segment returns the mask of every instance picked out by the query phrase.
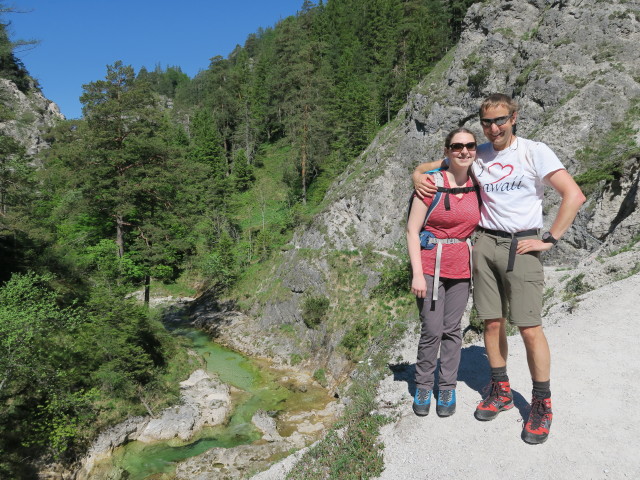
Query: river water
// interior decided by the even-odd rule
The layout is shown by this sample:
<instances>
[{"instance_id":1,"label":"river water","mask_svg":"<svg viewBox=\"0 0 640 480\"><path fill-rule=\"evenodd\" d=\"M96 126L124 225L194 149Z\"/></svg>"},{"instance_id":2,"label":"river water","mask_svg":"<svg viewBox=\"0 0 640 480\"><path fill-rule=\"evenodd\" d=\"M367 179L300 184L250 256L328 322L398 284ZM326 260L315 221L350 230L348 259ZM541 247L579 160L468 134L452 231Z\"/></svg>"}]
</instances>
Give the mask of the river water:
<instances>
[{"instance_id":1,"label":"river water","mask_svg":"<svg viewBox=\"0 0 640 480\"><path fill-rule=\"evenodd\" d=\"M174 330L174 333L186 336L192 341L192 347L205 361L207 370L218 375L221 381L241 391L233 396L234 403L231 415L225 425L203 429L196 438L187 443L175 440L150 444L134 441L116 449L109 462L111 472L122 472L115 477L130 480L171 479L177 462L201 454L214 447L233 447L243 444L249 444L260 439L262 434L251 424L251 419L257 410L261 409L275 414L290 413L323 409L332 400L323 388L308 384L305 392L288 388L280 381L282 373L268 368L265 364L248 358L214 343L207 334L198 330L185 328ZM281 435L287 435L296 429L294 425L278 425Z\"/></svg>"}]
</instances>

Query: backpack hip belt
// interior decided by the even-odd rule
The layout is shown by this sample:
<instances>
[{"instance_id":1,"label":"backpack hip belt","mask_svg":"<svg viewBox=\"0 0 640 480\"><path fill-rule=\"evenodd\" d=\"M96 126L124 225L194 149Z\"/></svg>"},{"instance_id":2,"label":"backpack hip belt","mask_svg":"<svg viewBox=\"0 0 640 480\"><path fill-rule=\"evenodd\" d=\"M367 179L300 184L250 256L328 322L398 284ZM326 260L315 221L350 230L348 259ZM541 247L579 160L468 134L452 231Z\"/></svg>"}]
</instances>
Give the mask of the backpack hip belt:
<instances>
[{"instance_id":1,"label":"backpack hip belt","mask_svg":"<svg viewBox=\"0 0 640 480\"><path fill-rule=\"evenodd\" d=\"M451 244L464 242L468 245L469 253L470 279L470 287L473 291L473 280L472 276L473 268L472 247L471 238L467 237L466 239L450 238L439 239L434 237L429 237L429 243L436 243L436 261L434 270L434 274L432 292L432 300L436 301L438 298L440 271L442 248L442 244Z\"/></svg>"}]
</instances>

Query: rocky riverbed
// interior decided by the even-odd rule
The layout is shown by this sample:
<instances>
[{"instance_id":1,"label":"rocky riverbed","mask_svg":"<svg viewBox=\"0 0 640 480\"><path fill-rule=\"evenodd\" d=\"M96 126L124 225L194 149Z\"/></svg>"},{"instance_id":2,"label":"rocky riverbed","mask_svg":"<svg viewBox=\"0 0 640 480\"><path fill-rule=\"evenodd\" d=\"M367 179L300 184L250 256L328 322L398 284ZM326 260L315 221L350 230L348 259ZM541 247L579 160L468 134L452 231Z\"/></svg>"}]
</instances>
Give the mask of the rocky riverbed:
<instances>
[{"instance_id":1,"label":"rocky riverbed","mask_svg":"<svg viewBox=\"0 0 640 480\"><path fill-rule=\"evenodd\" d=\"M231 408L230 389L216 377L199 368L186 380L181 383L181 404L165 409L156 419L150 416L130 418L102 433L95 442L82 462L81 467L76 477L79 480L99 479L100 472L93 472L94 467L102 460L110 458L115 448L135 440L146 443L150 443L177 438L186 441L190 439L205 426L221 425L227 417Z\"/></svg>"},{"instance_id":2,"label":"rocky riverbed","mask_svg":"<svg viewBox=\"0 0 640 480\"><path fill-rule=\"evenodd\" d=\"M132 417L102 433L93 444L73 478L80 480L126 479L167 478L189 479L200 478L237 478L268 467L271 462L318 439L342 412L342 405L314 380L303 372L274 370L264 361L251 360L215 344L204 332L188 329L180 333L191 338L194 350L192 354L202 356L203 368L195 371L181 385L181 402L155 415Z\"/></svg>"}]
</instances>

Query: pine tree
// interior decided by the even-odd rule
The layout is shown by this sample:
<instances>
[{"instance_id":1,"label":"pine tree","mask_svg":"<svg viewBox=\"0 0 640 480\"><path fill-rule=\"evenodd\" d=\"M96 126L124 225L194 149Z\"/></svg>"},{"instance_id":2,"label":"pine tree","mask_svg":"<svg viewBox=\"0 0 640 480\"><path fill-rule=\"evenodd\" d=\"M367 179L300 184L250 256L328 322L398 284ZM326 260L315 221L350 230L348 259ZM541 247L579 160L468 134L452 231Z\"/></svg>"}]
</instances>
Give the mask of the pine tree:
<instances>
[{"instance_id":1,"label":"pine tree","mask_svg":"<svg viewBox=\"0 0 640 480\"><path fill-rule=\"evenodd\" d=\"M86 84L81 98L85 120L78 124L61 126L58 133L59 139L48 154L48 168L59 173L50 185L53 190L64 197L71 193L63 203L53 200L66 215L71 215L71 223L84 222L90 235L84 238L82 247L87 248L109 235L117 246L117 256L127 271L120 274L144 281L146 300L148 296L151 274L164 279L173 276L180 260L179 252L188 247L181 244L173 226L179 222L172 213L175 208L176 190L182 183L175 178L182 172L177 167L177 152L169 140L171 129L148 83L136 80L132 68L117 62L107 68L106 79Z\"/></svg>"}]
</instances>

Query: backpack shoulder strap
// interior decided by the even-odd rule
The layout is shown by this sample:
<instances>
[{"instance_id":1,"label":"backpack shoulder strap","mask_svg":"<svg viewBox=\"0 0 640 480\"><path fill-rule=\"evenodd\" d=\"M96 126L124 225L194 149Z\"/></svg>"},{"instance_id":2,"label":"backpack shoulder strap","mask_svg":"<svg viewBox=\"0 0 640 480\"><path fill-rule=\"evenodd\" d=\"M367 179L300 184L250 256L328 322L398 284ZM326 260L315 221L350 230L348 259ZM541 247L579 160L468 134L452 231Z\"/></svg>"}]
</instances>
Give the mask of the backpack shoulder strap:
<instances>
[{"instance_id":1,"label":"backpack shoulder strap","mask_svg":"<svg viewBox=\"0 0 640 480\"><path fill-rule=\"evenodd\" d=\"M423 228L425 227L431 214L440 201L442 196L442 191L441 193L440 188L434 195L433 199L427 211L423 224ZM442 171L438 171L433 173L433 175L436 187L443 187L444 183Z\"/></svg>"},{"instance_id":2,"label":"backpack shoulder strap","mask_svg":"<svg viewBox=\"0 0 640 480\"><path fill-rule=\"evenodd\" d=\"M481 194L480 190L481 188L475 175L473 171L470 168L469 175L472 181L474 189L476 193L479 207L482 207L482 201Z\"/></svg>"},{"instance_id":3,"label":"backpack shoulder strap","mask_svg":"<svg viewBox=\"0 0 640 480\"><path fill-rule=\"evenodd\" d=\"M446 166L431 170L423 173L433 175L436 187L441 187L444 185L442 175L442 171L449 169ZM423 225L423 229L426 224L429 217L432 211L440 200L442 193L439 191L437 191L434 196L433 200L427 211ZM412 203L415 196L415 192L411 194L408 202L407 221L408 221L411 210Z\"/></svg>"}]
</instances>

